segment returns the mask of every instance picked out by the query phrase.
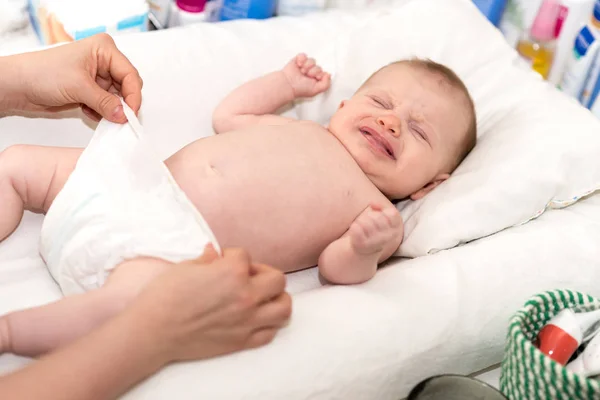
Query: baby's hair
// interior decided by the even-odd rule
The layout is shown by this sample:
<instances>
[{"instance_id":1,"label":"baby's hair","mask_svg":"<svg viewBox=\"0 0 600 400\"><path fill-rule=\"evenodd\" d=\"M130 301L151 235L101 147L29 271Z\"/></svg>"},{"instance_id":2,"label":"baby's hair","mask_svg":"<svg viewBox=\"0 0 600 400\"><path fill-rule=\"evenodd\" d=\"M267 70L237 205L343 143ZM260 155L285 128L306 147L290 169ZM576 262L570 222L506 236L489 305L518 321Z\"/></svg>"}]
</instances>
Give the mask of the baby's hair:
<instances>
[{"instance_id":1,"label":"baby's hair","mask_svg":"<svg viewBox=\"0 0 600 400\"><path fill-rule=\"evenodd\" d=\"M413 58L402 60L391 63L381 69L391 66L398 65L407 65L442 77L445 82L462 93L466 99L469 116L469 124L466 132L461 139L458 145L457 153L451 162L450 171L454 171L472 150L475 147L477 139L477 130L475 108L474 103L466 86L462 80L458 77L456 73L446 66L433 61L429 59ZM371 75L373 76L382 69Z\"/></svg>"}]
</instances>

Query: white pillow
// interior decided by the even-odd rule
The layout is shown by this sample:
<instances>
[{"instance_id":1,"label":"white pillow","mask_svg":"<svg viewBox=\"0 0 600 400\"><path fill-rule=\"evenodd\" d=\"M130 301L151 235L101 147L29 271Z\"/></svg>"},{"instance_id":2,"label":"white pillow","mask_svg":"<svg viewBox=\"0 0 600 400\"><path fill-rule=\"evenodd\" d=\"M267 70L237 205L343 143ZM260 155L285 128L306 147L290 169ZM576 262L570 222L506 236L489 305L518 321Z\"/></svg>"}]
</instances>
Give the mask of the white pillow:
<instances>
[{"instance_id":1,"label":"white pillow","mask_svg":"<svg viewBox=\"0 0 600 400\"><path fill-rule=\"evenodd\" d=\"M399 0L394 7L350 13L336 11L299 18L276 18L265 21L237 21L233 23L203 24L159 32L115 37L119 46L139 68L145 83L141 117L146 131L162 156L166 157L191 141L212 134L211 119L212 110L226 94L243 82L283 66L296 53L303 51L313 56L333 74L332 88L326 93L287 110L286 114L326 124L342 99L348 98L371 73L389 62L413 56L426 57L448 65L464 80L476 103L480 138L476 148L449 180L420 201L399 204L405 223L405 240L397 254L414 258L486 236L536 217L547 207L563 205L600 187L600 123L588 112L547 84L520 62L516 52L506 44L503 37L479 12L470 0ZM50 135L55 145L82 145L89 139L90 129L77 120L48 121L42 129L40 121L8 119L3 131L30 132L19 136L19 140L43 144ZM182 31L186 34L185 45L178 44Z\"/></svg>"},{"instance_id":2,"label":"white pillow","mask_svg":"<svg viewBox=\"0 0 600 400\"><path fill-rule=\"evenodd\" d=\"M396 9L363 14L365 25L352 30L336 50L334 86L328 96L299 107L298 114L305 118L315 117L324 122L334 110L340 99L351 96L353 92L368 75L390 61L416 56L431 59L449 66L464 80L476 104L479 142L474 150L449 179L420 201L399 203L405 224L405 240L396 255L415 257L456 246L531 220L550 207L564 207L600 188L600 122L588 111L544 81L522 61L500 33L480 13L470 0L418 0ZM450 39L446 32L454 32Z\"/></svg>"}]
</instances>

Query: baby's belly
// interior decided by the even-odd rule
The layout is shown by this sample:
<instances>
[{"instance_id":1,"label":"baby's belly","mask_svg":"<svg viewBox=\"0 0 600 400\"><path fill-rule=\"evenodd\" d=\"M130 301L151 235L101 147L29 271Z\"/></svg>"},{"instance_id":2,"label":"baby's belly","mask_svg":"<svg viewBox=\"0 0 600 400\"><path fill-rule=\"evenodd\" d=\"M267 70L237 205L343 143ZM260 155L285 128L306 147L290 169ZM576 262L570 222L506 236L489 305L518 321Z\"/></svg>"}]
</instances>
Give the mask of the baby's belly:
<instances>
[{"instance_id":1,"label":"baby's belly","mask_svg":"<svg viewBox=\"0 0 600 400\"><path fill-rule=\"evenodd\" d=\"M227 134L200 140L186 148L167 162L178 182L208 222L222 247L242 247L249 251L254 261L270 264L287 272L316 265L318 257L328 244L342 236L356 217L379 193L339 142L325 131L282 132L271 127L259 131Z\"/></svg>"}]
</instances>

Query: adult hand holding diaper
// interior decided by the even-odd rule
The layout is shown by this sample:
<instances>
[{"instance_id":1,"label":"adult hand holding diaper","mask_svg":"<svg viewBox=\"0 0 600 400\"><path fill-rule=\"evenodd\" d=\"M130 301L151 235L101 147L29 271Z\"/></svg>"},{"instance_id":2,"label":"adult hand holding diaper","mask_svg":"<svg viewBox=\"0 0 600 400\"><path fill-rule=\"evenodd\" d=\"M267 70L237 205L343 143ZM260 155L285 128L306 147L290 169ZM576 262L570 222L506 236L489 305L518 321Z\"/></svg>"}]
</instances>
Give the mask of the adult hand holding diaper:
<instances>
[{"instance_id":1,"label":"adult hand holding diaper","mask_svg":"<svg viewBox=\"0 0 600 400\"><path fill-rule=\"evenodd\" d=\"M112 93L119 93L136 113L141 105L141 97L142 81L137 70L131 63L117 48L111 37L103 34L94 36L74 43L45 50L21 54L0 58L0 75L4 79L0 84L0 91L3 95L0 99L0 111L60 111L66 108L82 106L83 111L92 118L98 120L102 117L114 122L124 123L126 119L119 98Z\"/></svg>"}]
</instances>

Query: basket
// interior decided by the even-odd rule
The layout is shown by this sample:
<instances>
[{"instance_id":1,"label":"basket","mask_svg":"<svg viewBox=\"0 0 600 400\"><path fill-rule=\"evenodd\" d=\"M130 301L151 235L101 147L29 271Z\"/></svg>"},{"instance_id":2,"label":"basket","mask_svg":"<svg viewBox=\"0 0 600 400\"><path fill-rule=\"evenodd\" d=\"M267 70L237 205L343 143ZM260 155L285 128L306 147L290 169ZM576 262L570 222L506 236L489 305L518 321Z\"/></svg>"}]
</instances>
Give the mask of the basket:
<instances>
[{"instance_id":1,"label":"basket","mask_svg":"<svg viewBox=\"0 0 600 400\"><path fill-rule=\"evenodd\" d=\"M577 311L592 311L600 308L600 301L591 296L571 290L555 290L542 293L531 297L519 311L511 319L501 368L500 389L510 400L543 400L600 399L600 381L593 379L589 379L569 371L563 366L542 353L533 345L533 341L542 327L557 313L566 308L573 308Z\"/></svg>"}]
</instances>

